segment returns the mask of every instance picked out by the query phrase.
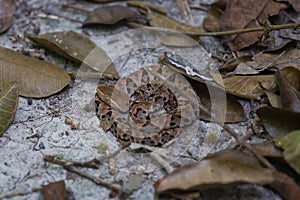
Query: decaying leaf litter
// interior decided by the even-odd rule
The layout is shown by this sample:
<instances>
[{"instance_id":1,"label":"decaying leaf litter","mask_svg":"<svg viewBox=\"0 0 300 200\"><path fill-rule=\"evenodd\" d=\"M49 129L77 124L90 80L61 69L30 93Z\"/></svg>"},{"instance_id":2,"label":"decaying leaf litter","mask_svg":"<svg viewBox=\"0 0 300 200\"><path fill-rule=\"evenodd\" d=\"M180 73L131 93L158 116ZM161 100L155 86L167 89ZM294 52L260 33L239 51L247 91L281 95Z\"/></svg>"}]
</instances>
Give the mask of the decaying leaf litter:
<instances>
[{"instance_id":1,"label":"decaying leaf litter","mask_svg":"<svg viewBox=\"0 0 300 200\"><path fill-rule=\"evenodd\" d=\"M251 6L243 4L238 0L227 1L226 7L215 4L210 8L217 7L219 17L210 17L213 25L207 30L220 30L245 29L258 26L262 27L261 31L233 35L222 37L233 52L226 53L234 58L248 55L247 61L240 59L236 65L228 67L223 72L225 88L229 95L238 96L232 101L241 100L246 101L255 100L254 110L252 115L247 114L248 121L245 123L250 123L249 117L253 117L253 121L263 124L259 129L264 131L259 136L270 142L275 141L278 147L284 149L280 165L289 165L298 172L297 153L297 142L299 114L299 63L297 44L298 40L297 29L286 29L285 35L279 25L290 24L294 28L299 20L297 2L286 3L262 0L259 9L257 3L248 2ZM298 180L295 172L291 179L289 171L279 172L272 165L272 160L266 160L260 152L246 141L227 125L223 128L237 139L234 146L226 147L231 148L238 147L239 151L220 152L209 156L198 162L200 167L209 163L214 163L216 159L226 167L216 167L224 177L230 178L230 174L226 172L228 166L234 171L241 174L238 179L234 175L231 183L237 186L242 182L268 185L284 198L289 199L299 198L299 187L292 179ZM2 70L2 78L1 103L4 107L4 112L10 112L9 120L2 120L0 125L8 126L15 112L16 104L10 107L6 101L10 94L15 91L18 85L21 96L44 98L60 91L69 83L70 79L63 70L59 70L56 65L49 64L42 61L27 59L12 51L3 49L4 55L11 55L2 57L2 67L9 66L11 70ZM187 192L197 192L207 187L207 183L201 179L195 182L190 181L191 186L182 188L182 183L174 181L167 181L189 174L193 177L207 168L201 167L194 172L182 163L183 166L166 177L160 176L161 180L155 184L157 194L164 193L172 195L179 190ZM146 15L142 27L147 25L174 29L194 37L202 34L203 30L194 26L185 27L182 23L163 16L156 18L155 10L147 9L142 9L141 15ZM263 181L259 180L264 176L251 176L252 182L247 177L247 168L251 166L252 161L236 165L236 158L237 154L247 161L247 157L259 164L258 159L264 170L268 171L268 177ZM54 43L47 45L39 43L60 55L76 61L91 65L69 54ZM221 185L227 185L229 181L223 181L218 177L209 183L209 188L217 188ZM243 13L251 13L252 18L245 20L241 18L241 23L232 23L233 16L239 16ZM99 184L123 193L122 184L118 183L116 187L104 181ZM48 77L60 86L39 84L38 80ZM222 53L214 53L220 68L222 63L230 59L224 60ZM107 73L111 77L118 78L118 74L111 64L111 70ZM52 77L49 72L48 65L60 72ZM72 34L72 32L48 32L48 37L57 34ZM100 73L92 70L94 66L90 66L92 71L100 77L106 73L100 67ZM205 99L199 107L205 112L209 112L204 103L209 100ZM256 142L251 135L257 132L245 136L251 144ZM124 17L117 17L112 15L116 20L128 24ZM241 121L243 114L239 111L240 117L227 122ZM38 88L25 87L32 81ZM241 108L233 106L231 118L235 116L234 110ZM73 172L87 178L85 172ZM44 70L35 68L39 65L46 66ZM19 74L11 73L14 69L21 70ZM14 94L12 102L16 103L17 95ZM9 85L9 81L16 81L18 84ZM210 116L213 121L219 122L215 116ZM16 64L11 60L12 56L17 58ZM12 23L10 19L3 19L8 24ZM243 155L243 150L253 153ZM274 26L280 31L271 31ZM66 160L77 160L75 156ZM218 25L221 28L209 29ZM141 21L135 20L133 24L137 24ZM83 45L77 44L76 50ZM26 68L25 63L29 63L30 67ZM95 166L100 161L94 160ZM285 18L287 12L291 17ZM210 23L207 19L205 27ZM89 179L97 183L97 179ZM259 120L253 114L258 114ZM237 27L231 26L231 24L238 25ZM54 49L48 46L56 46ZM75 167L79 165L74 162ZM167 190L160 188L167 187ZM236 7L232 5L241 5ZM34 95L37 90L38 94ZM34 40L34 36L30 37ZM98 52L102 52L101 48ZM208 169L212 168L208 165ZM177 195L181 195L180 191Z\"/></svg>"}]
</instances>

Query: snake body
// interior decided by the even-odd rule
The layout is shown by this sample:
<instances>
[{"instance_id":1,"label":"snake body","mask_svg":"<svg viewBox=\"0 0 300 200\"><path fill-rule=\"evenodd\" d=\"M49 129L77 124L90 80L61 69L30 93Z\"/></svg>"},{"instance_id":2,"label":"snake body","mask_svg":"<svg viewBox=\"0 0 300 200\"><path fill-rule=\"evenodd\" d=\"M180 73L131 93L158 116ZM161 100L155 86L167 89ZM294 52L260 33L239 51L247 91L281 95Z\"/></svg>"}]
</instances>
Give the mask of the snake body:
<instances>
[{"instance_id":1,"label":"snake body","mask_svg":"<svg viewBox=\"0 0 300 200\"><path fill-rule=\"evenodd\" d=\"M189 125L198 118L198 97L183 76L165 65L159 64L143 68L127 76L122 78L115 83L104 85L99 85L95 96L96 110L97 117L100 119L100 126L106 131L110 131L114 136L123 141L129 141L146 145L155 146L161 146L177 136L181 127ZM191 101L192 98L196 101Z\"/></svg>"}]
</instances>

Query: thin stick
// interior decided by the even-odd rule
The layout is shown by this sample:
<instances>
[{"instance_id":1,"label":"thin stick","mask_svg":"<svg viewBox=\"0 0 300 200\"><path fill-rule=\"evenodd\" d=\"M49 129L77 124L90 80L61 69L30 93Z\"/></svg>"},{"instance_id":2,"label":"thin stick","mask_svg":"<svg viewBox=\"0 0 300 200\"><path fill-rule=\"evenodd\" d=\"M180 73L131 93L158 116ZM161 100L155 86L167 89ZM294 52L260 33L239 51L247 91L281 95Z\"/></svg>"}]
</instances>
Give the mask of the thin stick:
<instances>
[{"instance_id":1,"label":"thin stick","mask_svg":"<svg viewBox=\"0 0 300 200\"><path fill-rule=\"evenodd\" d=\"M199 36L221 36L237 34L250 32L265 31L279 30L280 29L296 28L300 26L300 23L294 23L290 24L274 25L272 25L265 27L256 27L252 28L240 29L228 31L215 32L205 33L201 33L197 35Z\"/></svg>"},{"instance_id":2,"label":"thin stick","mask_svg":"<svg viewBox=\"0 0 300 200\"><path fill-rule=\"evenodd\" d=\"M91 11L87 9L80 7L70 4L66 3L62 3L61 6L63 8L69 8L79 11L87 13L90 13Z\"/></svg>"},{"instance_id":3,"label":"thin stick","mask_svg":"<svg viewBox=\"0 0 300 200\"><path fill-rule=\"evenodd\" d=\"M126 193L122 188L120 185L114 184L113 184L102 179L85 172L79 170L72 165L72 162L65 162L57 159L53 156L45 155L44 157L44 161L50 162L56 164L63 166L63 168L69 171L79 175L92 181L98 185L101 185L110 189L112 189L120 193Z\"/></svg>"},{"instance_id":4,"label":"thin stick","mask_svg":"<svg viewBox=\"0 0 300 200\"><path fill-rule=\"evenodd\" d=\"M24 192L15 192L7 194L4 194L0 195L0 200L2 199L6 199L16 197L28 195L34 192L36 192L40 191L41 188L34 188L30 191Z\"/></svg>"}]
</instances>

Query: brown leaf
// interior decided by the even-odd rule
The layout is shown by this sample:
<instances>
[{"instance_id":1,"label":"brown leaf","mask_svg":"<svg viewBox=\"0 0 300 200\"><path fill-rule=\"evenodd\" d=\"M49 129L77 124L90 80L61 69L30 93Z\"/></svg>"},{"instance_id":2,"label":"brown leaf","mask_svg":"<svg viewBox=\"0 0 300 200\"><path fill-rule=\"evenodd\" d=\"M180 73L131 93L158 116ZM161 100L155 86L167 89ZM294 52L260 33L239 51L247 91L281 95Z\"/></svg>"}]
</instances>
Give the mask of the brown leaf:
<instances>
[{"instance_id":1,"label":"brown leaf","mask_svg":"<svg viewBox=\"0 0 300 200\"><path fill-rule=\"evenodd\" d=\"M300 195L299 186L295 183L293 179L287 175L281 172L277 171L274 172L275 180L274 182L270 184L271 189L272 188L276 191L285 199L289 200L293 200L300 199Z\"/></svg>"},{"instance_id":2,"label":"brown leaf","mask_svg":"<svg viewBox=\"0 0 300 200\"><path fill-rule=\"evenodd\" d=\"M4 133L9 126L10 124L13 120L17 109L18 103L18 91L17 84L14 82L12 82L0 88L0 136Z\"/></svg>"},{"instance_id":3,"label":"brown leaf","mask_svg":"<svg viewBox=\"0 0 300 200\"><path fill-rule=\"evenodd\" d=\"M154 13L149 13L147 16L150 26L155 27L165 28L177 31L187 35L196 36L202 33L203 31L200 27L196 27L183 24L174 19L160 14Z\"/></svg>"},{"instance_id":4,"label":"brown leaf","mask_svg":"<svg viewBox=\"0 0 300 200\"><path fill-rule=\"evenodd\" d=\"M54 182L42 187L41 192L43 199L44 200L66 200L68 199L68 195L66 189L64 181L62 180L63 181Z\"/></svg>"},{"instance_id":5,"label":"brown leaf","mask_svg":"<svg viewBox=\"0 0 300 200\"><path fill-rule=\"evenodd\" d=\"M222 66L221 67L219 70L221 71L225 71L227 72L235 70L237 66L241 63L243 63L251 60L252 56L248 55L243 55L245 56L241 56L234 58L233 58L229 60ZM235 74L239 74L237 73L235 72Z\"/></svg>"},{"instance_id":6,"label":"brown leaf","mask_svg":"<svg viewBox=\"0 0 300 200\"><path fill-rule=\"evenodd\" d=\"M11 25L13 20L13 16L15 9L15 4L13 0L0 0L0 33L5 32Z\"/></svg>"},{"instance_id":7,"label":"brown leaf","mask_svg":"<svg viewBox=\"0 0 300 200\"><path fill-rule=\"evenodd\" d=\"M259 100L261 96L265 93L264 88L268 90L273 90L276 86L276 80L274 75L259 75L255 76L237 76L227 77L223 79L224 84L226 91L230 93L231 94L244 98Z\"/></svg>"},{"instance_id":8,"label":"brown leaf","mask_svg":"<svg viewBox=\"0 0 300 200\"><path fill-rule=\"evenodd\" d=\"M174 171L170 174L159 180L155 184L155 188L157 193L164 193L169 191L180 190L182 191L204 189L235 183L242 183L265 184L272 183L274 180L271 170L262 167L257 160L253 157L241 152L233 151L222 151L207 157L199 162L186 165Z\"/></svg>"},{"instance_id":9,"label":"brown leaf","mask_svg":"<svg viewBox=\"0 0 300 200\"><path fill-rule=\"evenodd\" d=\"M0 88L6 84L12 81L17 81L19 89L19 93L21 96L39 98L48 96L58 92L62 90L65 86L69 84L70 78L66 71L56 65L52 63L24 56L9 49L4 48L0 46Z\"/></svg>"},{"instance_id":10,"label":"brown leaf","mask_svg":"<svg viewBox=\"0 0 300 200\"><path fill-rule=\"evenodd\" d=\"M278 3L271 0L249 0L245 2L244 0L228 0L226 9L222 15L220 21L220 31L226 31L239 29L250 28L260 26L260 24L264 24L268 22L268 17L275 15L281 10L287 7L285 4ZM225 37L228 44L232 51L238 50L253 44L258 41L263 32L253 32L249 33L245 33Z\"/></svg>"},{"instance_id":11,"label":"brown leaf","mask_svg":"<svg viewBox=\"0 0 300 200\"><path fill-rule=\"evenodd\" d=\"M295 10L296 12L300 12L300 2L297 0L277 0L280 2L286 2L286 1L290 3Z\"/></svg>"},{"instance_id":12,"label":"brown leaf","mask_svg":"<svg viewBox=\"0 0 300 200\"><path fill-rule=\"evenodd\" d=\"M257 110L257 114L262 122L266 130L270 136L274 137L286 134L294 130L300 129L300 113L295 112L287 110L269 107L263 107Z\"/></svg>"},{"instance_id":13,"label":"brown leaf","mask_svg":"<svg viewBox=\"0 0 300 200\"><path fill-rule=\"evenodd\" d=\"M211 6L213 7L210 7L207 13L207 15L205 19L204 18L203 26L205 29L211 32L215 32L220 31L220 27L219 29L220 23L220 17L222 14L222 10L219 8L215 6Z\"/></svg>"},{"instance_id":14,"label":"brown leaf","mask_svg":"<svg viewBox=\"0 0 300 200\"><path fill-rule=\"evenodd\" d=\"M226 94L226 105L223 105L224 99L215 99L214 103L217 105L217 110L218 108L221 112L225 110L226 110L225 123L234 123L238 122L243 121L245 117L245 113L242 105L234 98L230 95ZM211 97L209 92L207 86L196 81L190 80L189 80L191 84L200 98L200 101L203 107L207 108L210 112L211 110ZM207 114L200 108L200 117L201 119L211 121L211 116ZM217 94L223 92L219 91L221 89L215 88L214 88L214 92ZM219 100L222 102L215 102Z\"/></svg>"},{"instance_id":15,"label":"brown leaf","mask_svg":"<svg viewBox=\"0 0 300 200\"><path fill-rule=\"evenodd\" d=\"M298 91L294 88L288 80L286 76L280 71L276 72L277 80L280 92L282 107L289 110L300 113L300 95ZM300 71L299 71L293 75L297 76L293 79L300 79ZM295 70L290 69L293 71Z\"/></svg>"},{"instance_id":16,"label":"brown leaf","mask_svg":"<svg viewBox=\"0 0 300 200\"><path fill-rule=\"evenodd\" d=\"M139 13L135 10L129 7L116 5L117 6L111 6L99 7L88 13L87 17L83 23L83 27L85 27L91 25L100 24L111 25L116 23L122 20L130 18L135 18L139 17Z\"/></svg>"},{"instance_id":17,"label":"brown leaf","mask_svg":"<svg viewBox=\"0 0 300 200\"><path fill-rule=\"evenodd\" d=\"M159 32L157 31L158 35L157 33L156 37L162 44L166 46L179 47L194 47L200 44L198 42L190 37L183 34L177 32L164 30L163 32Z\"/></svg>"},{"instance_id":18,"label":"brown leaf","mask_svg":"<svg viewBox=\"0 0 300 200\"><path fill-rule=\"evenodd\" d=\"M265 69L267 69L271 67L274 67L278 69L282 69L286 67L292 67L296 68L300 71L300 50L298 49L293 49L279 54L267 53L259 53L255 55L252 59L254 61L242 62L239 66L238 65L236 70L237 72L240 67L239 71L243 72L247 68L251 69L254 71L261 71ZM246 65L248 66L240 66L241 64Z\"/></svg>"},{"instance_id":19,"label":"brown leaf","mask_svg":"<svg viewBox=\"0 0 300 200\"><path fill-rule=\"evenodd\" d=\"M65 32L55 32L38 35L30 35L29 37L35 42L39 45L55 52L62 56L74 61L81 62L100 72L104 76L110 78L114 78L119 79L119 75L111 61L106 52L99 47L89 39L84 36L72 31L67 31Z\"/></svg>"}]
</instances>

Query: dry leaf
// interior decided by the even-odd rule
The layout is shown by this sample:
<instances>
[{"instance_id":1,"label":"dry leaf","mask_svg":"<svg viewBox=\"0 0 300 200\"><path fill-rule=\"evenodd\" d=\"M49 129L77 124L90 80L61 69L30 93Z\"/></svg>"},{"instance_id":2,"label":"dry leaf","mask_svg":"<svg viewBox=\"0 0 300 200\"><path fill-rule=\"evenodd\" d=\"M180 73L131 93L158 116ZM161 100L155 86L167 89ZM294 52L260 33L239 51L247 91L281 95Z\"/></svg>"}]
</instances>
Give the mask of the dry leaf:
<instances>
[{"instance_id":1,"label":"dry leaf","mask_svg":"<svg viewBox=\"0 0 300 200\"><path fill-rule=\"evenodd\" d=\"M0 0L0 33L4 32L11 26L13 19L13 17L15 9L15 4L13 0Z\"/></svg>"},{"instance_id":2,"label":"dry leaf","mask_svg":"<svg viewBox=\"0 0 300 200\"><path fill-rule=\"evenodd\" d=\"M54 182L42 187L41 192L43 199L44 200L67 200L68 198L68 196L64 181L62 180L63 181Z\"/></svg>"},{"instance_id":3,"label":"dry leaf","mask_svg":"<svg viewBox=\"0 0 300 200\"><path fill-rule=\"evenodd\" d=\"M270 136L274 137L286 134L294 130L300 129L300 113L295 112L287 110L269 107L264 107L257 110L257 114L262 122L266 130Z\"/></svg>"},{"instance_id":4,"label":"dry leaf","mask_svg":"<svg viewBox=\"0 0 300 200\"><path fill-rule=\"evenodd\" d=\"M88 13L87 17L83 23L83 27L85 27L91 25L100 24L111 25L116 23L122 20L130 18L135 18L139 17L139 13L135 10L129 7L116 5L117 6L111 6L99 7Z\"/></svg>"},{"instance_id":5,"label":"dry leaf","mask_svg":"<svg viewBox=\"0 0 300 200\"><path fill-rule=\"evenodd\" d=\"M13 120L17 109L18 103L18 91L17 84L14 82L12 82L8 84L3 86L4 87L0 87L0 136L4 133L9 126L10 124Z\"/></svg>"},{"instance_id":6,"label":"dry leaf","mask_svg":"<svg viewBox=\"0 0 300 200\"><path fill-rule=\"evenodd\" d=\"M279 54L265 53L259 53L255 55L252 59L254 60L243 63L240 64L244 64L249 66L247 67L253 69L251 70L259 71L270 68L270 67L274 67L278 69L282 69L286 67L292 67L296 68L300 71L300 50L298 49L293 49ZM246 67L241 67L240 71L244 71ZM240 66L236 67L239 68Z\"/></svg>"},{"instance_id":7,"label":"dry leaf","mask_svg":"<svg viewBox=\"0 0 300 200\"><path fill-rule=\"evenodd\" d=\"M156 35L156 37L160 42L160 43L167 46L178 47L194 47L200 44L198 42L190 37L187 36L177 32L169 31L166 30L161 33L159 31Z\"/></svg>"},{"instance_id":8,"label":"dry leaf","mask_svg":"<svg viewBox=\"0 0 300 200\"><path fill-rule=\"evenodd\" d=\"M104 76L110 78L114 78L118 79L119 75L111 61L106 52L99 47L89 39L86 37L72 31L58 32L49 33L38 35L31 35L28 37L41 46L47 48L59 54L60 55L72 60L83 63L89 66L95 70L100 72Z\"/></svg>"},{"instance_id":9,"label":"dry leaf","mask_svg":"<svg viewBox=\"0 0 300 200\"><path fill-rule=\"evenodd\" d=\"M241 56L234 58L233 58L229 60L222 66L221 67L219 70L222 72L223 71L229 72L235 70L234 73L235 74L243 74L248 75L250 74L246 74L243 70L242 72L244 73L240 73L234 69L238 68L236 67L242 63L246 62L251 60L252 56L248 55L243 55L245 56Z\"/></svg>"},{"instance_id":10,"label":"dry leaf","mask_svg":"<svg viewBox=\"0 0 300 200\"><path fill-rule=\"evenodd\" d=\"M273 90L276 86L276 79L274 75L258 75L256 76L237 76L227 77L223 79L224 84L226 91L230 93L231 94L244 98L250 99L259 100L261 96L265 93L264 89L269 90Z\"/></svg>"},{"instance_id":11,"label":"dry leaf","mask_svg":"<svg viewBox=\"0 0 300 200\"><path fill-rule=\"evenodd\" d=\"M293 131L285 135L274 138L275 143L276 141L276 146L280 148L284 149L284 150L283 154L284 158L293 169L299 174L300 174L300 130L295 130L297 131Z\"/></svg>"},{"instance_id":12,"label":"dry leaf","mask_svg":"<svg viewBox=\"0 0 300 200\"><path fill-rule=\"evenodd\" d=\"M300 94L292 85L284 74L280 71L279 70L276 74L278 84L280 92L282 107L289 110L300 113ZM299 71L293 75L297 76L293 79L300 79L300 73Z\"/></svg>"},{"instance_id":13,"label":"dry leaf","mask_svg":"<svg viewBox=\"0 0 300 200\"><path fill-rule=\"evenodd\" d=\"M265 141L258 143L252 144L252 145L261 156L275 158L283 158L282 152L277 148L272 140L268 140L270 141Z\"/></svg>"},{"instance_id":14,"label":"dry leaf","mask_svg":"<svg viewBox=\"0 0 300 200\"><path fill-rule=\"evenodd\" d=\"M70 78L67 72L58 66L52 63L24 56L9 49L4 48L0 46L0 76L1 80L0 84L0 88L6 84L12 81L16 81L18 83L19 93L21 96L39 98L49 96L62 90L65 86L69 84Z\"/></svg>"},{"instance_id":15,"label":"dry leaf","mask_svg":"<svg viewBox=\"0 0 300 200\"><path fill-rule=\"evenodd\" d=\"M199 27L197 27L186 25L177 21L177 20L171 18L164 15L159 14L155 13L149 13L147 16L150 26L155 27L165 28L177 31L187 35L196 36L202 33L204 31Z\"/></svg>"},{"instance_id":16,"label":"dry leaf","mask_svg":"<svg viewBox=\"0 0 300 200\"><path fill-rule=\"evenodd\" d=\"M228 0L226 9L223 13L220 20L220 30L225 31L241 29L250 28L260 26L260 24L264 24L268 22L268 17L278 14L280 10L285 9L287 6L284 4L278 3L271 0L246 0L248 1L240 0ZM246 33L233 35L225 37L228 44L232 51L236 51L253 44L258 41L263 32L252 32Z\"/></svg>"},{"instance_id":17,"label":"dry leaf","mask_svg":"<svg viewBox=\"0 0 300 200\"><path fill-rule=\"evenodd\" d=\"M215 6L211 6L213 7L210 7L207 13L207 15L205 19L204 18L203 26L205 29L211 32L216 32L220 31L219 24L220 26L220 16L222 15L222 11L219 7Z\"/></svg>"},{"instance_id":18,"label":"dry leaf","mask_svg":"<svg viewBox=\"0 0 300 200\"><path fill-rule=\"evenodd\" d=\"M245 113L242 105L234 98L230 95L226 94L226 105L223 105L224 101L224 99L215 99L214 102L219 110L224 112L224 108L226 110L225 123L234 123L243 121L245 118ZM211 97L209 92L207 86L196 81L190 80L189 81L193 87L200 98L200 101L203 107L207 108L210 112L211 110ZM210 121L211 120L211 116L207 114L200 108L200 118L204 120ZM214 92L217 94L222 94L222 91L218 91L221 89L215 88L214 87ZM221 101L219 102L215 102L219 100Z\"/></svg>"},{"instance_id":19,"label":"dry leaf","mask_svg":"<svg viewBox=\"0 0 300 200\"><path fill-rule=\"evenodd\" d=\"M285 199L289 200L293 200L300 199L300 194L299 187L292 178L287 175L283 173L278 171L274 171L273 173L275 178L275 181L269 185L271 186L270 187L276 191Z\"/></svg>"},{"instance_id":20,"label":"dry leaf","mask_svg":"<svg viewBox=\"0 0 300 200\"><path fill-rule=\"evenodd\" d=\"M215 187L219 187L221 185L236 183L247 183L260 184L265 185L273 182L274 178L271 170L262 167L257 160L253 157L241 152L233 151L222 151L207 157L199 162L186 165L174 171L170 174L159 180L155 184L155 188L157 193L164 193L170 191L180 190L182 191L204 189Z\"/></svg>"}]
</instances>

